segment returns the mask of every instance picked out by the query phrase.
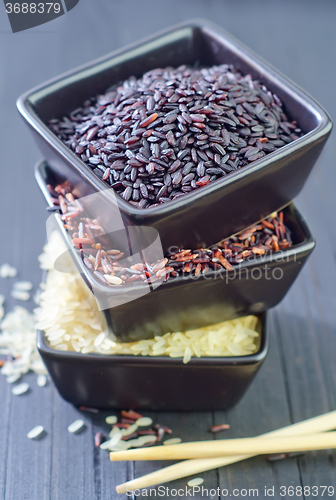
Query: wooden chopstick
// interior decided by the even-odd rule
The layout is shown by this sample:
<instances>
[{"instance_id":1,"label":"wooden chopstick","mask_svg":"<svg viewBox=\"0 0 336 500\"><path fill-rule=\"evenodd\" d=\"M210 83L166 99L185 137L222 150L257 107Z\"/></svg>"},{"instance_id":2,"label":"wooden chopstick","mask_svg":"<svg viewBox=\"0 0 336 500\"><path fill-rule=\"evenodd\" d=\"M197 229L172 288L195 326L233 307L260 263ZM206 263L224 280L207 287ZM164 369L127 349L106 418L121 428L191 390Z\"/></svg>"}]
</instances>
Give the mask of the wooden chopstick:
<instances>
[{"instance_id":1,"label":"wooden chopstick","mask_svg":"<svg viewBox=\"0 0 336 500\"><path fill-rule=\"evenodd\" d=\"M238 455L234 456L202 459L194 459L188 460L169 466L119 485L116 487L117 493L125 493L133 490L165 483L174 480L221 467L250 458L254 455ZM336 428L336 411L319 416L279 429L255 438L256 439L264 439L270 436L278 437L287 436L304 435L332 430Z\"/></svg>"},{"instance_id":2,"label":"wooden chopstick","mask_svg":"<svg viewBox=\"0 0 336 500\"><path fill-rule=\"evenodd\" d=\"M249 454L268 454L329 449L336 448L336 431L328 433L320 433L307 436L281 437L269 437L268 439L260 440L253 438L232 439L212 441L191 442L173 445L123 451L112 453L111 458L112 461L128 460L169 460L199 458L210 458L228 455Z\"/></svg>"}]
</instances>

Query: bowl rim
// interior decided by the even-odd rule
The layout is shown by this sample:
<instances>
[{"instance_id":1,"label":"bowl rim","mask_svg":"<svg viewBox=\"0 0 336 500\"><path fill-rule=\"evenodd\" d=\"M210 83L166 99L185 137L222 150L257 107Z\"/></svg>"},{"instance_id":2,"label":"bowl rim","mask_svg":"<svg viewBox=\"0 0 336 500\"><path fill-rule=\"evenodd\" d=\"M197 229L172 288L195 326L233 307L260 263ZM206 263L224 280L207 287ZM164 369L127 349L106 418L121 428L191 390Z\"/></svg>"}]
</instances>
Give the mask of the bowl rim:
<instances>
[{"instance_id":1,"label":"bowl rim","mask_svg":"<svg viewBox=\"0 0 336 500\"><path fill-rule=\"evenodd\" d=\"M224 187L239 181L242 177L249 176L262 169L271 165L276 158L284 158L326 135L331 131L332 123L330 116L312 97L279 71L226 31L208 20L198 19L192 19L172 26L119 49L60 75L28 91L20 96L17 101L17 107L22 116L36 132L68 162L98 191L110 188L107 184L95 175L87 165L51 131L33 109L33 103L39 94L47 95L55 86L63 88L73 82L79 83L84 73L97 74L112 60L122 56L128 56L140 46L145 46L159 40L163 43L164 38L184 29L201 29L217 37L229 48L239 52L239 57L249 61L260 74L265 74L274 82L281 85L289 95L294 96L311 113L315 115L318 125L301 137L258 160L208 185L165 203L143 209L135 207L122 198L118 193L116 197L119 208L125 213L136 218L147 219L165 216L183 207L190 206Z\"/></svg>"},{"instance_id":2,"label":"bowl rim","mask_svg":"<svg viewBox=\"0 0 336 500\"><path fill-rule=\"evenodd\" d=\"M269 254L262 258L253 262L245 262L241 269L250 269L261 264L264 265L274 262L282 263L277 260L281 254L283 262L288 262L291 258L296 257L301 254L309 253L314 249L316 242L304 218L292 202L284 208L291 210L304 235L304 240L300 243L294 245L280 252ZM144 287L142 283L135 283L132 287L114 288L102 284L95 279L84 265L80 256L75 250L72 244L60 218L55 213L55 218L58 224L60 232L70 251L73 260L81 270L80 273L84 281L91 290L93 288L103 294L110 294L130 291L142 290ZM49 206L54 206L49 192L42 174L43 167L49 164L44 160L40 160L35 166L34 171L36 180ZM168 290L173 287L187 285L192 278L179 278L170 282L163 283L158 287L154 291L158 291L162 285ZM222 271L229 274L235 271ZM192 280L196 282L199 280Z\"/></svg>"},{"instance_id":3,"label":"bowl rim","mask_svg":"<svg viewBox=\"0 0 336 500\"><path fill-rule=\"evenodd\" d=\"M47 343L44 331L37 329L37 348L42 357L54 358L61 360L89 363L99 360L109 364L116 365L120 364L123 365L150 366L161 365L177 367L185 369L191 369L200 366L206 366L210 365L217 366L236 366L253 365L261 363L265 358L269 348L270 336L268 322L268 312L254 314L261 322L261 340L259 348L257 352L249 355L241 356L194 357L193 356L187 364L182 363L183 358L172 358L169 356L149 356L116 355L112 354L108 355L97 353L84 353L72 351L63 351L52 348Z\"/></svg>"}]
</instances>

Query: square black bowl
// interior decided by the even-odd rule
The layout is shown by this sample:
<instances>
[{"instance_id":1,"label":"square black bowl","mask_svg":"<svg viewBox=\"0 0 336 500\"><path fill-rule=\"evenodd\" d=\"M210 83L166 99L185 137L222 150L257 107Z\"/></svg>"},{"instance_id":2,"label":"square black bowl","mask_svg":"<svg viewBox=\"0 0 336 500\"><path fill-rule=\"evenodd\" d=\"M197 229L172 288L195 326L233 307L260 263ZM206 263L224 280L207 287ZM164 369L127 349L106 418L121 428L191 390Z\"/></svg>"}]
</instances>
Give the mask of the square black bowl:
<instances>
[{"instance_id":1,"label":"square black bowl","mask_svg":"<svg viewBox=\"0 0 336 500\"><path fill-rule=\"evenodd\" d=\"M286 206L301 190L327 139L332 127L332 122L324 110L301 89L226 32L207 21L197 20L179 25L67 73L21 96L18 100L18 109L31 128L44 157L57 172L68 178L83 196L102 190L110 191L105 183L60 140L52 133L47 124L50 119L63 117L82 104L85 99L104 92L108 87L133 75L139 77L145 72L156 67L175 66L198 63L205 65L227 63L232 64L243 74L251 74L253 78L259 80L281 99L290 118L297 121L305 135L258 160L198 190L156 207L144 209L136 208L117 195L117 203L126 224L153 227L159 232L164 251L171 245L186 247L210 241L216 241L229 236L262 219L272 212Z\"/></svg>"},{"instance_id":2,"label":"square black bowl","mask_svg":"<svg viewBox=\"0 0 336 500\"><path fill-rule=\"evenodd\" d=\"M37 331L37 346L50 375L62 397L77 406L123 409L128 408L168 411L178 410L182 411L225 410L235 405L244 394L267 355L269 340L269 335L266 322L266 314L260 314L257 328L261 336L260 348L257 353L245 356L192 358L189 363L183 365L182 358L118 355L85 354L67 351L58 351L50 347L42 331Z\"/></svg>"},{"instance_id":3,"label":"square black bowl","mask_svg":"<svg viewBox=\"0 0 336 500\"><path fill-rule=\"evenodd\" d=\"M291 232L293 246L281 251L257 258L251 262L246 261L235 267L233 271L225 271L220 274L212 271L197 278L189 277L180 277L162 284L151 292L140 296L139 291L145 290L143 285L113 287L101 284L83 263L81 256L74 248L60 218L56 216L59 229L68 246L71 256L88 287L103 304L107 304L111 300L127 297L125 303L111 307L105 307L104 313L109 327L119 340L127 342L164 334L168 332L181 331L205 326L241 316L263 312L279 303L290 288L315 246L315 241L304 220L292 203L284 209L284 222ZM36 165L35 174L39 185L49 205L53 206L51 196L46 186L50 184L54 186L63 180L45 161ZM217 242L211 239L209 245ZM129 302L132 295L135 299Z\"/></svg>"}]
</instances>

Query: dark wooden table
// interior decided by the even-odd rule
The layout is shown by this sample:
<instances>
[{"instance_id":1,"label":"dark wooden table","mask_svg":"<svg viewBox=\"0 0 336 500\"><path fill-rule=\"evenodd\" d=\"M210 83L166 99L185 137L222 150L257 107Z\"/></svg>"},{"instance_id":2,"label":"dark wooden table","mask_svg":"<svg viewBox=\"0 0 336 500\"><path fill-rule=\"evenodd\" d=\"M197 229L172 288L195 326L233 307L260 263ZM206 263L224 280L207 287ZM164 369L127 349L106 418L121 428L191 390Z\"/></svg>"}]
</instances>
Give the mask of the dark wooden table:
<instances>
[{"instance_id":1,"label":"dark wooden table","mask_svg":"<svg viewBox=\"0 0 336 500\"><path fill-rule=\"evenodd\" d=\"M332 0L318 2L311 0L244 0L233 2L222 0L81 0L78 6L65 16L38 28L13 35L2 6L0 14L0 122L1 129L0 204L0 263L9 262L19 269L20 278L31 280L37 287L41 274L36 260L45 240L46 215L42 198L33 176L33 166L40 156L28 130L15 110L15 100L24 91L62 72L174 23L193 17L207 18L223 26L313 95L332 115L336 116L335 82L336 72L334 53L336 46L336 3ZM232 424L226 438L255 435L336 409L336 302L335 161L335 143L332 135L310 178L296 203L306 218L317 240L317 247L305 268L283 302L270 313L271 347L267 360L244 398L234 409L225 413L166 413L154 417L172 427L184 441L209 437L207 430L213 422ZM51 383L43 388L37 387L35 374L24 377L33 388L28 395L14 397L4 377L0 375L0 500L103 500L116 498L115 485L156 468L159 464L141 463L129 466L110 463L106 452L94 448L93 437L103 422L103 415L91 417L85 414L86 431L76 437L67 433L67 426L81 414L78 410L62 400ZM275 487L275 498L280 498L279 486L336 486L335 454L327 451L310 453L303 457L269 463L263 458L252 459L223 469L202 474L205 488L259 488L259 497L264 498L264 487ZM39 443L27 440L26 433L37 424L42 424L48 433ZM9 298L11 280L0 279L0 292L8 296L6 306L9 311L15 302ZM169 485L173 488L185 486L186 479ZM293 498L311 498L307 495L297 494Z\"/></svg>"}]
</instances>

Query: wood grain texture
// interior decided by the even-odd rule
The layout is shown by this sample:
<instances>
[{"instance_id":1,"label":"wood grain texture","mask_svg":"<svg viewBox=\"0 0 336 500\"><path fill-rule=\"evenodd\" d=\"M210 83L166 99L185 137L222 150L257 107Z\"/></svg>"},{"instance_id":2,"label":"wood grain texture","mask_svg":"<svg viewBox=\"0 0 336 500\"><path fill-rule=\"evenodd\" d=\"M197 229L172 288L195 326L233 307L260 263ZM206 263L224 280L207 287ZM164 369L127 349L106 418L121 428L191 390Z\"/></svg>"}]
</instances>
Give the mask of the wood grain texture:
<instances>
[{"instance_id":1,"label":"wood grain texture","mask_svg":"<svg viewBox=\"0 0 336 500\"><path fill-rule=\"evenodd\" d=\"M288 402L286 387L279 352L275 338L274 317L273 310L269 316L269 326L271 333L271 342L269 354L262 368L248 392L239 404L227 413L215 412L215 424L228 423L232 426L228 432L215 435L220 439L225 437L232 438L255 436L284 427L292 423ZM300 474L295 460L272 462L266 461L265 457L258 457L223 468L219 470L219 485L221 489L227 488L231 490L244 488L251 489L257 489L264 493L264 485L275 486L275 491L279 491L280 485L300 484Z\"/></svg>"},{"instance_id":2,"label":"wood grain texture","mask_svg":"<svg viewBox=\"0 0 336 500\"><path fill-rule=\"evenodd\" d=\"M213 424L213 416L211 412L173 413L167 413L161 412L155 414L155 418L161 425L166 425L173 430L173 434L164 436L164 439L168 439L171 437L179 437L186 441L190 441L211 439L211 435L208 431L209 427ZM148 462L139 461L134 463L134 476L137 477L174 463L173 461L162 462L158 461ZM204 487L210 488L217 487L217 471L209 471L200 475L204 478ZM190 478L182 478L164 486L166 487L180 489L185 489ZM192 498L198 499L202 498L201 493L197 491ZM139 498L146 498L140 494Z\"/></svg>"},{"instance_id":3,"label":"wood grain texture","mask_svg":"<svg viewBox=\"0 0 336 500\"><path fill-rule=\"evenodd\" d=\"M71 12L44 26L13 35L3 11L0 15L0 133L1 154L0 177L0 263L8 262L18 268L20 278L31 280L35 286L41 281L37 258L45 240L45 213L43 200L33 177L33 165L41 157L28 130L15 109L16 98L24 91L59 74L174 23L197 17L207 18L224 27L309 92L335 117L336 113L335 85L336 71L332 49L336 43L335 19L336 3L332 0L324 0L323 4L312 0L268 0L243 0L236 2L225 0L94 0L82 0ZM262 433L336 408L336 326L335 322L336 296L335 168L336 146L332 136L297 202L317 240L317 247L302 273L284 300L270 315L271 345L269 356L243 400L232 411L211 413L153 413L154 420L172 427L175 435L187 440L209 438L208 427L214 423L231 423L231 428L225 437L240 437ZM0 375L0 498L6 500L112 500L118 497L115 492L115 485L150 471L161 463L111 464L107 453L93 447L94 433L102 429L106 436L109 428L104 422L105 412L98 415L83 414L61 399L51 383L43 388L37 387L35 375L27 375L31 393L19 397L11 395L11 388ZM259 488L262 496L263 487L331 485L336 485L335 452L313 452L302 458L270 463L261 457L202 475L206 488ZM70 435L66 427L79 416L84 418L87 427L80 435ZM39 442L27 440L26 433L37 424L43 424L47 433ZM0 279L0 292L9 295L13 280ZM188 480L181 480L169 486L183 488ZM8 297L6 305L9 311L15 302Z\"/></svg>"}]
</instances>

